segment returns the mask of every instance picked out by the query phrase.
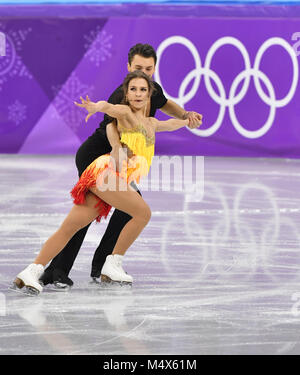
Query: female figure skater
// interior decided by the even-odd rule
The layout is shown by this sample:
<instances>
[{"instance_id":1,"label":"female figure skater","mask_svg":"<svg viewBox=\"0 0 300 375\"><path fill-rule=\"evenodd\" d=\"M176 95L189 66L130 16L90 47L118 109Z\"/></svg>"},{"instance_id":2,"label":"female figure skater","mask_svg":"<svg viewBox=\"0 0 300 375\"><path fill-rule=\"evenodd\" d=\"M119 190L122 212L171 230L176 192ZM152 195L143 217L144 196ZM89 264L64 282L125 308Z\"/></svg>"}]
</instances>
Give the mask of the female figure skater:
<instances>
[{"instance_id":1,"label":"female figure skater","mask_svg":"<svg viewBox=\"0 0 300 375\"><path fill-rule=\"evenodd\" d=\"M125 103L117 105L110 104L105 101L91 102L89 98L81 99L82 104L74 103L80 107L87 109L88 113L86 120L96 112L103 112L116 119L121 138L121 142L127 152L127 160L123 162L122 170L118 173L113 165L110 154L103 155L94 160L86 169L71 192L74 201L74 205L58 230L47 240L33 263L18 274L14 282L14 287L20 289L25 287L30 294L37 294L43 290L39 280L47 263L58 254L77 231L86 226L94 220L100 221L101 217L106 217L112 206L126 213L132 217L123 228L114 247L112 254L107 257L101 272L101 280L105 282L114 282L132 284L133 278L124 271L122 267L123 256L150 220L151 214L150 208L140 195L130 185L135 179L138 183L140 177L147 175L154 155L155 132L176 130L189 124L189 120L170 119L166 121L159 121L154 118L144 116L153 88L152 80L141 71L134 71L126 76L123 85Z\"/></svg>"}]
</instances>

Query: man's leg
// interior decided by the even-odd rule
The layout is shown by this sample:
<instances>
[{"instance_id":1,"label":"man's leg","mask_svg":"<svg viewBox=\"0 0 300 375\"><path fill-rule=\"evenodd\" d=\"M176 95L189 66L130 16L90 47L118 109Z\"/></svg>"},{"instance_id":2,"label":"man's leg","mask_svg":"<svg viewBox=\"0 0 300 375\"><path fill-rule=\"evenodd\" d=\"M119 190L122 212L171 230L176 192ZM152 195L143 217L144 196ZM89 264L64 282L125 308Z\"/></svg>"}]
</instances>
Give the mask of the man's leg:
<instances>
[{"instance_id":1,"label":"man's leg","mask_svg":"<svg viewBox=\"0 0 300 375\"><path fill-rule=\"evenodd\" d=\"M55 282L65 282L70 285L74 284L68 277L70 271L81 247L90 224L78 231L72 238L60 253L55 257L47 268L46 268L44 273L40 279L44 285Z\"/></svg>"},{"instance_id":2,"label":"man's leg","mask_svg":"<svg viewBox=\"0 0 300 375\"><path fill-rule=\"evenodd\" d=\"M101 271L104 264L107 256L111 254L117 241L120 234L123 228L131 218L131 216L119 210L115 209L113 214L110 219L108 226L104 234L98 247L95 252L92 263L91 277L96 278L100 277Z\"/></svg>"},{"instance_id":3,"label":"man's leg","mask_svg":"<svg viewBox=\"0 0 300 375\"><path fill-rule=\"evenodd\" d=\"M117 209L115 209L113 214L110 219L109 223L105 232L98 247L95 252L92 262L91 277L96 278L100 277L101 270L105 262L107 256L111 254L114 248L120 234L122 230L127 223L132 217L124 212ZM135 185L131 184L140 195L142 195Z\"/></svg>"}]
</instances>

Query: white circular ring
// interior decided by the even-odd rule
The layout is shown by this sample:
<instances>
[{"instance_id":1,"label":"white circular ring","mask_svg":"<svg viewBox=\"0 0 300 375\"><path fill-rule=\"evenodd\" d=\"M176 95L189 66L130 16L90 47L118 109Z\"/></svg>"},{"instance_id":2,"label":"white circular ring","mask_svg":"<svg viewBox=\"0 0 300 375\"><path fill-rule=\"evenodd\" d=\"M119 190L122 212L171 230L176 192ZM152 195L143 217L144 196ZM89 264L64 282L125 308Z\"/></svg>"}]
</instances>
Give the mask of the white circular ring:
<instances>
[{"instance_id":1,"label":"white circular ring","mask_svg":"<svg viewBox=\"0 0 300 375\"><path fill-rule=\"evenodd\" d=\"M287 51L291 58L293 66L293 80L289 91L287 95L283 98L277 101L275 96L275 107L282 107L288 104L293 97L295 93L298 81L298 77L299 73L297 57L295 52L291 45L282 38L275 37L267 40L262 44L257 53L254 64L254 70L259 71L260 62L263 55L266 50L272 46L277 45L282 46ZM258 77L254 75L254 81L256 89L259 94L261 98L266 104L271 106L273 104L271 98L267 97L265 93L261 87Z\"/></svg>"},{"instance_id":2,"label":"white circular ring","mask_svg":"<svg viewBox=\"0 0 300 375\"><path fill-rule=\"evenodd\" d=\"M267 120L264 125L260 128L256 130L251 131L246 129L241 125L237 119L233 104L229 105L229 112L232 123L235 128L238 132L240 134L246 138L253 139L261 137L266 134L271 127L273 123L275 116L276 109L275 104L275 94L274 89L271 83L266 75L260 71L255 71L253 68L248 71L242 71L235 79L231 87L230 92L230 97L234 95L235 91L238 86L240 82L245 76L249 75L249 78L252 74L254 77L258 77L263 80L269 92L271 98L271 102L269 115Z\"/></svg>"},{"instance_id":3,"label":"white circular ring","mask_svg":"<svg viewBox=\"0 0 300 375\"><path fill-rule=\"evenodd\" d=\"M251 66L248 52L242 43L238 39L231 37L223 37L218 40L212 45L207 54L204 67L209 70L210 70L211 61L216 51L221 47L227 44L235 46L241 53L244 59L245 67L246 71L251 69ZM246 94L248 89L250 80L250 76L247 77L241 90L236 98L228 98L227 100L225 96L225 101L217 95L211 85L210 81L209 76L205 75L204 78L206 87L211 97L214 101L220 105L224 104L228 106L232 104L231 100L235 99L233 104L236 104L242 100Z\"/></svg>"},{"instance_id":4,"label":"white circular ring","mask_svg":"<svg viewBox=\"0 0 300 375\"><path fill-rule=\"evenodd\" d=\"M162 54L167 47L174 44L181 44L188 48L192 55L194 59L195 63L195 70L200 73L197 75L191 90L189 94L184 97L180 98L176 98L171 96L167 94L168 98L176 102L180 101L182 106L192 99L196 92L199 86L201 76L200 72L201 66L201 62L200 57L196 48L192 42L188 39L184 37L180 36L173 36L164 40L159 46L156 53L157 53L156 71L155 76L156 81L162 86L160 77L159 72L159 67L161 59Z\"/></svg>"}]
</instances>

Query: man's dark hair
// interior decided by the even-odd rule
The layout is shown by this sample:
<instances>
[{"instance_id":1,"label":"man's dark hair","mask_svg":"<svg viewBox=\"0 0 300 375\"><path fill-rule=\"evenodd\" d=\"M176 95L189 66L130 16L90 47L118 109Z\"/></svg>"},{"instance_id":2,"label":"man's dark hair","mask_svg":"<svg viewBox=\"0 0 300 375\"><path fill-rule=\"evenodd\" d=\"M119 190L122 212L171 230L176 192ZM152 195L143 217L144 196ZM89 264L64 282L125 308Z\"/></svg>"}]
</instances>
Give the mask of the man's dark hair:
<instances>
[{"instance_id":1,"label":"man's dark hair","mask_svg":"<svg viewBox=\"0 0 300 375\"><path fill-rule=\"evenodd\" d=\"M148 44L143 44L139 43L135 45L129 50L128 57L128 62L130 66L132 61L135 55L139 55L143 57L148 58L153 57L154 61L155 65L156 64L157 58L156 52L152 46Z\"/></svg>"}]
</instances>

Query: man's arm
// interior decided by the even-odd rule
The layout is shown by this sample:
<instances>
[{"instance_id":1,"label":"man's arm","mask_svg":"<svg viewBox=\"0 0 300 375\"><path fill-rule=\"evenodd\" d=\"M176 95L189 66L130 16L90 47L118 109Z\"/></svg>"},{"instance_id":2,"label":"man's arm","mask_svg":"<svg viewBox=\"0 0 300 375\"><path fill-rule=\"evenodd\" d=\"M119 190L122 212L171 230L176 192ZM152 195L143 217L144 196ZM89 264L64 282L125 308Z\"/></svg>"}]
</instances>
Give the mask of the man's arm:
<instances>
[{"instance_id":1,"label":"man's arm","mask_svg":"<svg viewBox=\"0 0 300 375\"><path fill-rule=\"evenodd\" d=\"M171 117L173 117L182 120L189 119L190 121L188 126L190 127L198 124L201 125L202 121L202 115L196 112L192 111L186 111L176 103L172 100L168 99L166 103L163 107L160 108L161 111Z\"/></svg>"},{"instance_id":2,"label":"man's arm","mask_svg":"<svg viewBox=\"0 0 300 375\"><path fill-rule=\"evenodd\" d=\"M108 140L112 148L111 152L110 153L111 157L114 159L115 163L116 170L119 171L123 168L122 167L123 160L127 160L127 155L124 151L120 141L120 136L115 121L113 121L106 126L106 132Z\"/></svg>"},{"instance_id":3,"label":"man's arm","mask_svg":"<svg viewBox=\"0 0 300 375\"><path fill-rule=\"evenodd\" d=\"M114 121L106 125L106 132L108 140L112 148L112 149L121 147L120 139L120 135L117 129L117 125L116 125L115 121Z\"/></svg>"},{"instance_id":4,"label":"man's arm","mask_svg":"<svg viewBox=\"0 0 300 375\"><path fill-rule=\"evenodd\" d=\"M183 120L187 118L186 115L187 112L175 102L169 99L168 99L165 105L159 109L162 111L162 112L171 117L172 117Z\"/></svg>"}]
</instances>

